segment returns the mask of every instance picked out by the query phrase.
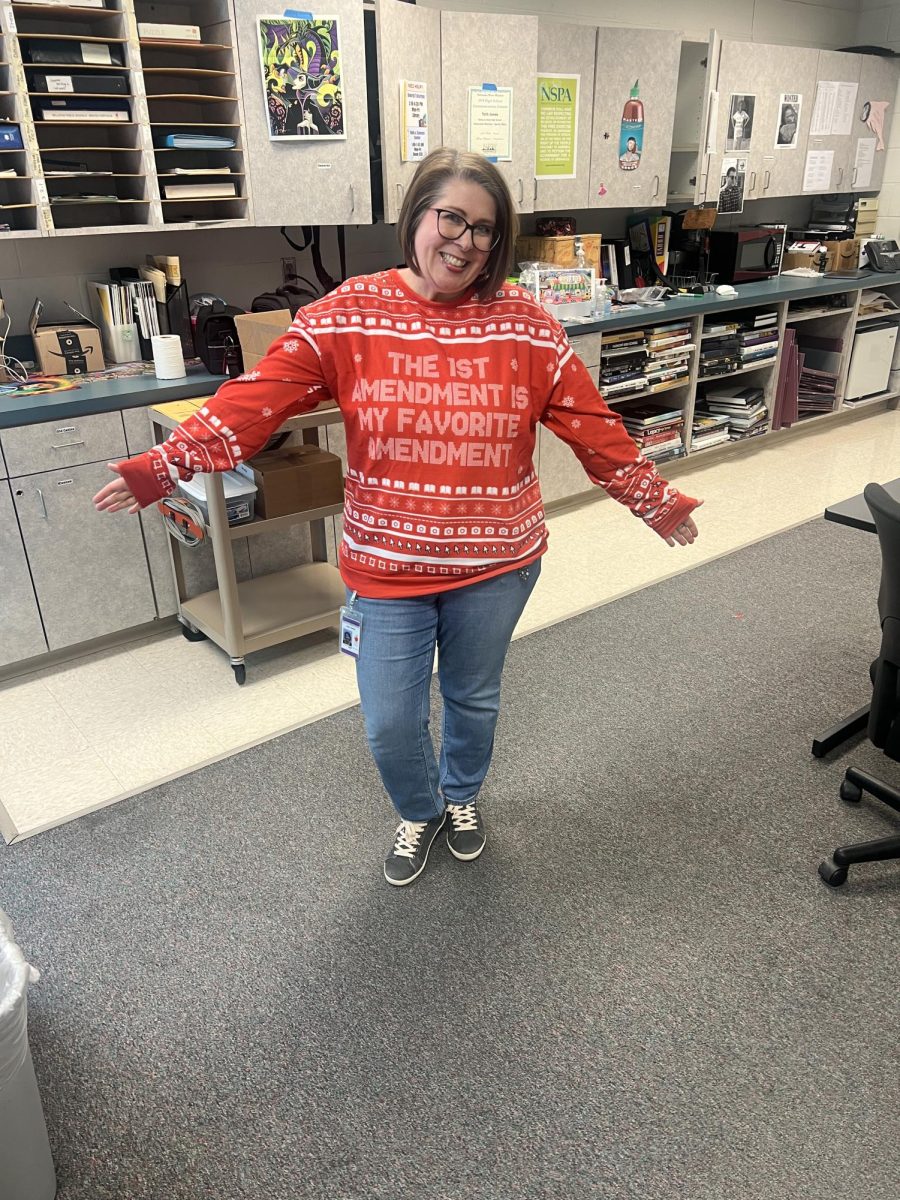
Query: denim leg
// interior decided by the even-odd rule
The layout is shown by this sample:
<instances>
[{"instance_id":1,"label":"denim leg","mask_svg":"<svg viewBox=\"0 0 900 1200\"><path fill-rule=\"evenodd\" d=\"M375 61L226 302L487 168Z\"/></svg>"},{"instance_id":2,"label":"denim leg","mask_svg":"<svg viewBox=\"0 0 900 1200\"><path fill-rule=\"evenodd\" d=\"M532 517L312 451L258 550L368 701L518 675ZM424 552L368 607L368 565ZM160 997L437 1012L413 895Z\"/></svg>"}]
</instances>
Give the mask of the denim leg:
<instances>
[{"instance_id":1,"label":"denim leg","mask_svg":"<svg viewBox=\"0 0 900 1200\"><path fill-rule=\"evenodd\" d=\"M490 765L499 709L502 672L511 637L540 574L539 559L524 569L507 572L497 577L438 595L438 671L444 706L439 784L445 800L456 805L476 798Z\"/></svg>"},{"instance_id":2,"label":"denim leg","mask_svg":"<svg viewBox=\"0 0 900 1200\"><path fill-rule=\"evenodd\" d=\"M412 821L428 821L441 814L444 806L438 790L438 770L434 747L429 730L431 677L433 670L437 628L436 595L382 600L356 597L352 609L363 616L359 655L356 666L357 678L368 741L386 790L402 819Z\"/></svg>"}]
</instances>

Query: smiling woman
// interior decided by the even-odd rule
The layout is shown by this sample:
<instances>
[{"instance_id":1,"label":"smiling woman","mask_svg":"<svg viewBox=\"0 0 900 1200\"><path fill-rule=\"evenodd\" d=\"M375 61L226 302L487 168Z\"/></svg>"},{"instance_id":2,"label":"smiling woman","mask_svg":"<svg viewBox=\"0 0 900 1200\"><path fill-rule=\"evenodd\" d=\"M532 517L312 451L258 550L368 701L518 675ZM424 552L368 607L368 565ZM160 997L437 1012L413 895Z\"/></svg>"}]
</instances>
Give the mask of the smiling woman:
<instances>
[{"instance_id":1,"label":"smiling woman","mask_svg":"<svg viewBox=\"0 0 900 1200\"><path fill-rule=\"evenodd\" d=\"M407 266L348 280L327 296L304 307L251 373L225 383L213 399L160 446L112 467L118 477L94 497L98 509L135 511L170 492L197 471L223 471L254 455L286 420L332 396L342 410L347 440L344 523L339 562L348 597L343 633L354 657L368 740L387 792L401 818L383 872L390 885L405 886L421 874L436 836L446 826L450 853L463 862L479 857L487 839L476 801L491 762L504 662L514 628L538 580L547 538L540 488L533 460L538 421L570 445L589 477L674 547L695 540L694 501L666 483L627 435L620 416L605 405L585 365L574 354L564 331L527 290L505 283L518 226L512 199L497 166L475 154L439 149L422 161L407 193L398 231ZM436 651L444 709L442 749L438 760L429 731L430 684ZM335 855L341 855L340 829L335 829Z\"/></svg>"}]
</instances>

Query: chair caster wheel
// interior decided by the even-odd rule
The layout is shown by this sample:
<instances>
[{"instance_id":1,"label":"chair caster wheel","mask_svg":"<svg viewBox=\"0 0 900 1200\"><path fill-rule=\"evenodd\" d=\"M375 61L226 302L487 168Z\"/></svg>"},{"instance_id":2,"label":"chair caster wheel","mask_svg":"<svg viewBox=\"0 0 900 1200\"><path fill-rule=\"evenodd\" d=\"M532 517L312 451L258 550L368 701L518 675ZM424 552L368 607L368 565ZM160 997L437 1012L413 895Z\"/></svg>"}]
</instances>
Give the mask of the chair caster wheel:
<instances>
[{"instance_id":1,"label":"chair caster wheel","mask_svg":"<svg viewBox=\"0 0 900 1200\"><path fill-rule=\"evenodd\" d=\"M834 864L833 860L829 859L822 862L818 868L818 872L823 881L830 886L834 888L838 887L845 883L847 879L848 872L846 867L841 867Z\"/></svg>"},{"instance_id":2,"label":"chair caster wheel","mask_svg":"<svg viewBox=\"0 0 900 1200\"><path fill-rule=\"evenodd\" d=\"M233 664L232 668L234 672L235 678L238 685L244 685L246 678L246 668L244 664Z\"/></svg>"},{"instance_id":3,"label":"chair caster wheel","mask_svg":"<svg viewBox=\"0 0 900 1200\"><path fill-rule=\"evenodd\" d=\"M181 623L181 632L183 637L190 642L199 642L207 639L207 635L198 630Z\"/></svg>"},{"instance_id":4,"label":"chair caster wheel","mask_svg":"<svg viewBox=\"0 0 900 1200\"><path fill-rule=\"evenodd\" d=\"M840 785L839 794L841 799L849 803L856 803L860 802L862 795L862 791L857 785L844 778Z\"/></svg>"}]
</instances>

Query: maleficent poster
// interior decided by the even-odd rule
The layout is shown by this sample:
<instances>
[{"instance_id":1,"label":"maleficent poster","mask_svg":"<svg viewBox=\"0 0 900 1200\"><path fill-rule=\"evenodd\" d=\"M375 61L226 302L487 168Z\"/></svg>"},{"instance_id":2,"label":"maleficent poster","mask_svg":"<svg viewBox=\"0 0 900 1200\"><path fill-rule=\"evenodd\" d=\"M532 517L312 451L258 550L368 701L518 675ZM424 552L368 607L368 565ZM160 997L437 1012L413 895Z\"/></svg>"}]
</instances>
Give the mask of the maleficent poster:
<instances>
[{"instance_id":1,"label":"maleficent poster","mask_svg":"<svg viewBox=\"0 0 900 1200\"><path fill-rule=\"evenodd\" d=\"M270 139L275 140L309 137L344 138L346 134L338 18L312 16L307 18L283 17L259 17L259 40L264 92Z\"/></svg>"}]
</instances>

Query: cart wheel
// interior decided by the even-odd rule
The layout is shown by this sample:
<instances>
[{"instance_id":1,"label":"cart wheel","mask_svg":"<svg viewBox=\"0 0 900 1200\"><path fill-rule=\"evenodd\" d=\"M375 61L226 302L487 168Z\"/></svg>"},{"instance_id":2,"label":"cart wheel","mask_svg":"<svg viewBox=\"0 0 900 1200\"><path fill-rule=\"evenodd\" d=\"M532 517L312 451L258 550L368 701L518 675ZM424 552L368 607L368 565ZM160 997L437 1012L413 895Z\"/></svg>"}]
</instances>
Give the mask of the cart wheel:
<instances>
[{"instance_id":1,"label":"cart wheel","mask_svg":"<svg viewBox=\"0 0 900 1200\"><path fill-rule=\"evenodd\" d=\"M845 778L840 785L839 794L841 799L850 803L857 803L861 801L862 791L858 786Z\"/></svg>"},{"instance_id":2,"label":"cart wheel","mask_svg":"<svg viewBox=\"0 0 900 1200\"><path fill-rule=\"evenodd\" d=\"M840 867L834 864L833 860L829 859L823 861L818 868L818 873L825 883L834 888L841 886L846 881L848 872L846 867Z\"/></svg>"},{"instance_id":3,"label":"cart wheel","mask_svg":"<svg viewBox=\"0 0 900 1200\"><path fill-rule=\"evenodd\" d=\"M246 668L244 664L233 664L233 669L236 681L238 685L244 685L246 678Z\"/></svg>"},{"instance_id":4,"label":"cart wheel","mask_svg":"<svg viewBox=\"0 0 900 1200\"><path fill-rule=\"evenodd\" d=\"M181 631L184 638L191 642L199 642L207 639L207 635L199 630L194 629L181 622Z\"/></svg>"}]
</instances>

